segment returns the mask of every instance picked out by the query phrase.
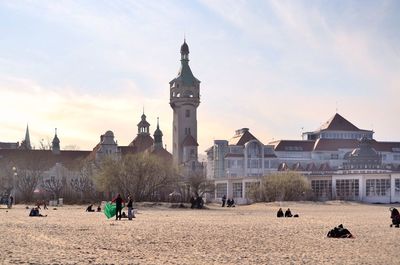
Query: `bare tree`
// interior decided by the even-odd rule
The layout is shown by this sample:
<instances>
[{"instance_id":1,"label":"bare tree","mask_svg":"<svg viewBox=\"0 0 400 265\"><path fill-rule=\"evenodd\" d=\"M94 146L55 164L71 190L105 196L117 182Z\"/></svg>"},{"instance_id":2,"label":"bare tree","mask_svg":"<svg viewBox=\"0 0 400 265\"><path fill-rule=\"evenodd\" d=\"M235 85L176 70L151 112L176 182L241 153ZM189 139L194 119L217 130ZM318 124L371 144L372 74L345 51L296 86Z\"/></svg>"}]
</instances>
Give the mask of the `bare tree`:
<instances>
[{"instance_id":1,"label":"bare tree","mask_svg":"<svg viewBox=\"0 0 400 265\"><path fill-rule=\"evenodd\" d=\"M2 159L0 163L0 196L3 194L8 195L10 194L14 187L14 174L13 165L10 161Z\"/></svg>"},{"instance_id":2,"label":"bare tree","mask_svg":"<svg viewBox=\"0 0 400 265\"><path fill-rule=\"evenodd\" d=\"M147 153L140 153L142 154L129 155L125 156L118 160L110 158L104 160L101 164L98 173L96 176L96 185L103 191L119 192L126 195L131 194L135 196L135 200L139 201L148 200L161 200L160 194L169 188L171 191L173 185L176 181L176 171L171 163L167 163L159 158Z\"/></svg>"},{"instance_id":3,"label":"bare tree","mask_svg":"<svg viewBox=\"0 0 400 265\"><path fill-rule=\"evenodd\" d=\"M43 178L43 174L47 167L47 161L42 157L38 155L25 155L27 156L22 156L18 158L15 162L16 172L17 173L16 180L16 187L21 194L22 200L26 202L32 201L33 197L34 191Z\"/></svg>"},{"instance_id":4,"label":"bare tree","mask_svg":"<svg viewBox=\"0 0 400 265\"><path fill-rule=\"evenodd\" d=\"M82 162L79 168L79 172L77 176L71 179L70 184L70 185L74 191L78 192L80 195L80 200L83 201L83 200L92 198L94 194L95 190L94 184L93 181L93 165L90 163L86 162Z\"/></svg>"},{"instance_id":5,"label":"bare tree","mask_svg":"<svg viewBox=\"0 0 400 265\"><path fill-rule=\"evenodd\" d=\"M66 177L64 176L60 177L62 178L57 178L54 176L52 176L48 179L43 180L41 185L43 189L47 191L48 192L52 193L53 197L53 199L58 199L65 185Z\"/></svg>"},{"instance_id":6,"label":"bare tree","mask_svg":"<svg viewBox=\"0 0 400 265\"><path fill-rule=\"evenodd\" d=\"M186 186L190 186L190 190L196 197L200 196L201 197L205 194L214 192L215 191L215 187L214 183L210 180L207 179L206 176L203 171L195 171L190 174L186 183Z\"/></svg>"}]
</instances>

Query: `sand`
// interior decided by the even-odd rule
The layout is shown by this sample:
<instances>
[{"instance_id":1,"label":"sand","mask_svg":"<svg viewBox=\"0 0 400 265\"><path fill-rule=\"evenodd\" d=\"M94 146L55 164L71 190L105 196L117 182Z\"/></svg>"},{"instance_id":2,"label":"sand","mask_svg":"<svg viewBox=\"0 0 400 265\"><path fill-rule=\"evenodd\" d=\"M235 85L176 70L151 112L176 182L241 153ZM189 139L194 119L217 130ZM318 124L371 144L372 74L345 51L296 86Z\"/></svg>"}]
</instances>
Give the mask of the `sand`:
<instances>
[{"instance_id":1,"label":"sand","mask_svg":"<svg viewBox=\"0 0 400 265\"><path fill-rule=\"evenodd\" d=\"M0 264L400 264L400 228L390 228L389 205L369 205L356 203L331 201L324 203L296 203L288 202L267 204L263 203L232 208L222 208L217 205L210 205L208 210L172 209L165 206L147 207L139 206L137 218L132 221L125 220L121 221L109 220L101 213L85 213L85 206L67 206L42 211L49 216L45 218L29 217L24 205L18 205L10 210L0 208ZM355 239L334 239L326 237L328 230L342 223L355 235ZM276 218L276 212L279 207L285 209L289 206L293 213L298 213L301 218Z\"/></svg>"}]
</instances>

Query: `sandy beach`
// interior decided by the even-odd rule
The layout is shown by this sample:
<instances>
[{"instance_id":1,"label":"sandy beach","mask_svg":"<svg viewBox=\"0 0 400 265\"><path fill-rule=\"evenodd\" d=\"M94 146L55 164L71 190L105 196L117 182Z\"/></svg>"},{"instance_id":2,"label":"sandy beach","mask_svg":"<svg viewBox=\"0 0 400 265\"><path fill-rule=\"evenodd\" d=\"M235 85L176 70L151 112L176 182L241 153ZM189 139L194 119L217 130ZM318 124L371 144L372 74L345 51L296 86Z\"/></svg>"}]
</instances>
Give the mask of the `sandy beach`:
<instances>
[{"instance_id":1,"label":"sandy beach","mask_svg":"<svg viewBox=\"0 0 400 265\"><path fill-rule=\"evenodd\" d=\"M232 208L222 208L217 205L209 205L207 210L175 209L162 205L150 207L139 206L137 216L133 221L107 219L103 213L85 213L85 206L65 206L42 211L49 216L44 218L28 217L29 210L25 209L25 205L18 205L10 210L0 208L0 264L400 264L398 254L400 250L400 228L390 228L389 205L370 205L348 202L339 202L333 201L324 203L295 203L291 202L275 203L263 203ZM355 239L332 239L326 237L328 230L342 223L355 235ZM301 218L276 218L276 212L279 207L291 209L293 213L298 213Z\"/></svg>"}]
</instances>

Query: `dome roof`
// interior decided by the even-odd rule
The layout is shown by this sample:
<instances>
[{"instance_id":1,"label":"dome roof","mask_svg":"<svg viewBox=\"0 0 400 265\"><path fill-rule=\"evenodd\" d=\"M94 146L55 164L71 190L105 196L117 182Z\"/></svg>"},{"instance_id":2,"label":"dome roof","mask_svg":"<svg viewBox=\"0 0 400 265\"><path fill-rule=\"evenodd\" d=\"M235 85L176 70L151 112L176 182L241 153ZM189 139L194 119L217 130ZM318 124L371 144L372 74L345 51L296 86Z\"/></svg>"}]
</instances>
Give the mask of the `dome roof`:
<instances>
[{"instance_id":1,"label":"dome roof","mask_svg":"<svg viewBox=\"0 0 400 265\"><path fill-rule=\"evenodd\" d=\"M114 136L113 132L109 130L110 131L107 131L104 135L104 136L109 137L114 137Z\"/></svg>"},{"instance_id":2,"label":"dome roof","mask_svg":"<svg viewBox=\"0 0 400 265\"><path fill-rule=\"evenodd\" d=\"M189 54L189 48L185 40L184 39L184 43L181 45L181 49L180 50L181 54Z\"/></svg>"}]
</instances>

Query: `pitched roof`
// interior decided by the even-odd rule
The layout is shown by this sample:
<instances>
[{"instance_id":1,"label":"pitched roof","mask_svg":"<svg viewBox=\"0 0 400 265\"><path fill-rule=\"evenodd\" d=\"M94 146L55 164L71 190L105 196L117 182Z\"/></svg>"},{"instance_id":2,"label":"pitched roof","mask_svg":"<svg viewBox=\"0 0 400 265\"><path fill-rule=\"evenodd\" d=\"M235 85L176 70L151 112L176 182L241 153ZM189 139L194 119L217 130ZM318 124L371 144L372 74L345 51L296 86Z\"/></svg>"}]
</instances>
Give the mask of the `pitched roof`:
<instances>
[{"instance_id":1,"label":"pitched roof","mask_svg":"<svg viewBox=\"0 0 400 265\"><path fill-rule=\"evenodd\" d=\"M198 143L197 142L191 134L188 134L185 138L182 144L184 146L198 146Z\"/></svg>"},{"instance_id":2,"label":"pitched roof","mask_svg":"<svg viewBox=\"0 0 400 265\"><path fill-rule=\"evenodd\" d=\"M274 145L275 149L275 151L286 151L311 152L313 149L315 141L313 140L278 140L280 141L275 141L268 144L270 144Z\"/></svg>"},{"instance_id":3,"label":"pitched roof","mask_svg":"<svg viewBox=\"0 0 400 265\"><path fill-rule=\"evenodd\" d=\"M371 144L373 148L377 151L382 152L400 152L400 142L382 142L372 141Z\"/></svg>"},{"instance_id":4,"label":"pitched roof","mask_svg":"<svg viewBox=\"0 0 400 265\"><path fill-rule=\"evenodd\" d=\"M152 146L153 146L154 141L152 137L150 135L146 134L138 134L135 138L129 145L130 146L134 147L134 151L137 152L142 152L151 147Z\"/></svg>"},{"instance_id":5,"label":"pitched roof","mask_svg":"<svg viewBox=\"0 0 400 265\"><path fill-rule=\"evenodd\" d=\"M19 142L0 142L0 149L17 149L19 145Z\"/></svg>"},{"instance_id":6,"label":"pitched roof","mask_svg":"<svg viewBox=\"0 0 400 265\"><path fill-rule=\"evenodd\" d=\"M257 140L257 138L251 134L247 128L242 128L244 129L237 130L237 132L229 141L229 145L244 145L251 140Z\"/></svg>"},{"instance_id":7,"label":"pitched roof","mask_svg":"<svg viewBox=\"0 0 400 265\"><path fill-rule=\"evenodd\" d=\"M21 165L31 165L43 167L42 169L47 169L53 166L57 163L62 163L64 166L69 167L73 166L76 161L80 159L85 159L90 153L90 151L72 151L70 150L66 151L62 151L58 154L54 154L51 150L29 150L7 149L2 149L0 152L0 160L4 159L8 159L16 163L21 163Z\"/></svg>"},{"instance_id":8,"label":"pitched roof","mask_svg":"<svg viewBox=\"0 0 400 265\"><path fill-rule=\"evenodd\" d=\"M169 162L173 160L173 157L171 153L169 153L166 149L162 148L155 148L153 147L149 149L150 153L162 159L167 162Z\"/></svg>"},{"instance_id":9,"label":"pitched roof","mask_svg":"<svg viewBox=\"0 0 400 265\"><path fill-rule=\"evenodd\" d=\"M321 126L318 130L322 131L323 130L345 131L361 131L361 130L343 117L340 114L336 113L335 115L326 122L323 124Z\"/></svg>"},{"instance_id":10,"label":"pitched roof","mask_svg":"<svg viewBox=\"0 0 400 265\"><path fill-rule=\"evenodd\" d=\"M357 147L359 143L359 141L355 139L316 139L314 147L314 151L337 151L340 149L353 149Z\"/></svg>"},{"instance_id":11,"label":"pitched roof","mask_svg":"<svg viewBox=\"0 0 400 265\"><path fill-rule=\"evenodd\" d=\"M340 149L356 149L359 145L359 141L355 139L316 139L314 147L314 151L337 151ZM371 145L376 151L381 152L400 152L400 142L379 142L375 140L370 140Z\"/></svg>"}]
</instances>

